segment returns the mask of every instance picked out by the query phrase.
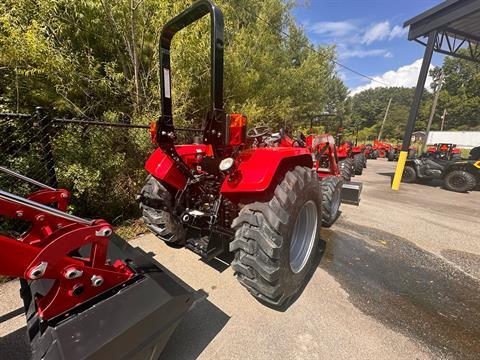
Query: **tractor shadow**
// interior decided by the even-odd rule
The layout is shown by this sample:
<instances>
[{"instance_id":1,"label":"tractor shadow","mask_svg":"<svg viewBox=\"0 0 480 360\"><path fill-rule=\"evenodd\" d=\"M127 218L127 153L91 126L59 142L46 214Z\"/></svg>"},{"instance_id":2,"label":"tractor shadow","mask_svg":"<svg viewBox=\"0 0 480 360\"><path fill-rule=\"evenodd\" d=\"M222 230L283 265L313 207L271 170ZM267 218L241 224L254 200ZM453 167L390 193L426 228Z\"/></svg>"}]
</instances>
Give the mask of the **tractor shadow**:
<instances>
[{"instance_id":1,"label":"tractor shadow","mask_svg":"<svg viewBox=\"0 0 480 360\"><path fill-rule=\"evenodd\" d=\"M202 258L198 260L201 261L206 265L210 267L220 273L222 273L227 269L229 268L234 258L234 254L227 251L223 253L220 256L208 261Z\"/></svg>"},{"instance_id":2,"label":"tractor shadow","mask_svg":"<svg viewBox=\"0 0 480 360\"><path fill-rule=\"evenodd\" d=\"M414 183L417 184L422 185L434 188L440 188L444 189L444 185L442 180L438 179L428 179L430 180L422 179L416 179L418 180ZM392 172L380 172L375 174L378 174L376 175L386 176L390 177L390 185L392 185L393 181L394 173ZM480 185L479 185L472 191L480 191Z\"/></svg>"},{"instance_id":3,"label":"tractor shadow","mask_svg":"<svg viewBox=\"0 0 480 360\"><path fill-rule=\"evenodd\" d=\"M194 304L182 321L175 330L163 351L159 359L197 359L208 345L226 325L230 317L207 299L208 295L205 291L199 289L195 297Z\"/></svg>"},{"instance_id":4,"label":"tractor shadow","mask_svg":"<svg viewBox=\"0 0 480 360\"><path fill-rule=\"evenodd\" d=\"M27 336L27 330L25 326L1 337L0 338L0 356L2 360L23 360L31 358L30 345ZM2 317L1 322L9 320ZM24 313L23 308L21 308L21 313Z\"/></svg>"},{"instance_id":5,"label":"tractor shadow","mask_svg":"<svg viewBox=\"0 0 480 360\"><path fill-rule=\"evenodd\" d=\"M435 179L427 180L418 179L415 183L418 184L436 188L442 188L443 186L443 182L444 181ZM380 172L376 174L378 175L390 177L390 185L392 185L394 176L394 172Z\"/></svg>"}]
</instances>

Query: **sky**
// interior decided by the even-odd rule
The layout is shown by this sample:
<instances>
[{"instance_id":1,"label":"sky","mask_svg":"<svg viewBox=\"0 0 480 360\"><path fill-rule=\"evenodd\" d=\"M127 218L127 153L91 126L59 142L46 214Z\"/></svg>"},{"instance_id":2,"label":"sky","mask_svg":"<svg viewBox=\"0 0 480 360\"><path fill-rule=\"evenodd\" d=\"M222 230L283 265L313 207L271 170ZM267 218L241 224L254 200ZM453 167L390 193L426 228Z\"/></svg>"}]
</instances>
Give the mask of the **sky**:
<instances>
[{"instance_id":1,"label":"sky","mask_svg":"<svg viewBox=\"0 0 480 360\"><path fill-rule=\"evenodd\" d=\"M298 23L302 25L310 40L317 45L336 45L339 62L362 73L392 86L414 87L417 80L425 47L413 41L407 41L408 28L402 28L405 21L442 2L441 0L304 0L292 11ZM338 73L353 94L369 88L383 86L339 67ZM441 66L443 59L443 55L434 54L431 66ZM425 86L429 86L430 78Z\"/></svg>"}]
</instances>

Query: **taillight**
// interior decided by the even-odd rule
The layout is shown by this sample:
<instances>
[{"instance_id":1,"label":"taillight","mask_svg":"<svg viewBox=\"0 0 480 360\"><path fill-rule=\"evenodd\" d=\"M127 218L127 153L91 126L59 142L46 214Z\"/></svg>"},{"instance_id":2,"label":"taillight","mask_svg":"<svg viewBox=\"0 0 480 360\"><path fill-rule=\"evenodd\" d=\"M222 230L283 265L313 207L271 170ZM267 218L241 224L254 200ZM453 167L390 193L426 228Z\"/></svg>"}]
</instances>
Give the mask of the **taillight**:
<instances>
[{"instance_id":1,"label":"taillight","mask_svg":"<svg viewBox=\"0 0 480 360\"><path fill-rule=\"evenodd\" d=\"M246 134L246 130L247 120L245 115L241 114L229 114L230 121L229 124L229 130L230 136L229 141L229 145L233 146L237 146L241 145L245 142Z\"/></svg>"},{"instance_id":2,"label":"taillight","mask_svg":"<svg viewBox=\"0 0 480 360\"><path fill-rule=\"evenodd\" d=\"M155 121L150 123L150 130L151 140L152 144L157 144L156 138L157 134L157 122Z\"/></svg>"}]
</instances>

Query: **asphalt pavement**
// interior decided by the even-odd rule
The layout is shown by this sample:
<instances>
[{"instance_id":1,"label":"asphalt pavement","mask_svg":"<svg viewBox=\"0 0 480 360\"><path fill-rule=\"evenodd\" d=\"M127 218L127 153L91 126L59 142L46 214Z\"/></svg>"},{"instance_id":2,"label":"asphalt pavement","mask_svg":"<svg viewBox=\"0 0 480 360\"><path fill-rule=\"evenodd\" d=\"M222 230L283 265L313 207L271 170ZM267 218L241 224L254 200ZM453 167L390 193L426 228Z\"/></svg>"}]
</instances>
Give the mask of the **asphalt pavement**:
<instances>
[{"instance_id":1,"label":"asphalt pavement","mask_svg":"<svg viewBox=\"0 0 480 360\"><path fill-rule=\"evenodd\" d=\"M438 183L422 184L403 184L398 192L390 191L390 183L395 164L380 159L369 161L363 175L353 179L363 182L362 200L359 207L343 205L340 219L329 229L322 229L322 243L318 267L297 301L285 312L277 312L258 303L236 280L230 267L221 262L206 264L188 250L170 248L149 234L133 240L132 244L154 254L156 259L198 292L198 300L174 333L163 354L164 359L395 359L478 359L480 352L480 243L477 228L480 215L480 191L464 194L455 193L442 189ZM24 332L25 319L22 313L17 282L11 282L0 286L0 359L24 359L29 355Z\"/></svg>"}]
</instances>

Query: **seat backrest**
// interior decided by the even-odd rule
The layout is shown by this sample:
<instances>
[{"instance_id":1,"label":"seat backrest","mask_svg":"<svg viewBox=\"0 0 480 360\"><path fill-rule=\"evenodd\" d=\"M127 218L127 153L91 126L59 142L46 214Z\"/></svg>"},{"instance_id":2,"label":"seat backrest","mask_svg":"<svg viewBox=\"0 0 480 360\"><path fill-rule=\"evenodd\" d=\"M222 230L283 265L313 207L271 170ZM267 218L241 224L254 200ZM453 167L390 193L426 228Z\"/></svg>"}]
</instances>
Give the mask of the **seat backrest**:
<instances>
[{"instance_id":1,"label":"seat backrest","mask_svg":"<svg viewBox=\"0 0 480 360\"><path fill-rule=\"evenodd\" d=\"M470 159L476 160L480 160L480 146L478 146L474 148L470 151Z\"/></svg>"}]
</instances>

